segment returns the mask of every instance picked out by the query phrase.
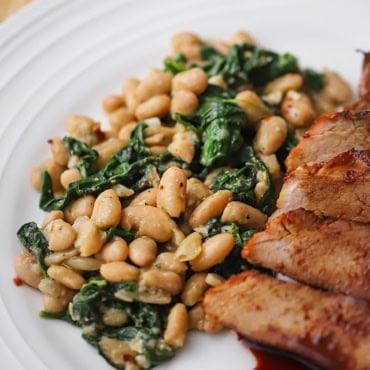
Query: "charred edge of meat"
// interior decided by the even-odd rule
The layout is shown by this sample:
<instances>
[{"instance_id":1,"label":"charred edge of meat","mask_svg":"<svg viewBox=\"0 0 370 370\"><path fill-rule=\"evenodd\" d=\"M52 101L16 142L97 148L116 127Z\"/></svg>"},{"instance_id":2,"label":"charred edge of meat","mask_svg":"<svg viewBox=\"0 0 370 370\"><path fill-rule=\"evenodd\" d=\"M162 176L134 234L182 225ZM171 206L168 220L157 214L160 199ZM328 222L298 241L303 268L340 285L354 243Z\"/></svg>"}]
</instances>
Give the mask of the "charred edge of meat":
<instances>
[{"instance_id":1,"label":"charred edge of meat","mask_svg":"<svg viewBox=\"0 0 370 370\"><path fill-rule=\"evenodd\" d=\"M303 139L307 139L316 133L318 127L324 124L329 121L337 120L343 118L347 120L356 121L367 119L370 119L370 110L368 109L363 110L359 111L354 111L349 108L340 112L331 113L321 116L316 119L314 123L309 130L303 134ZM299 147L303 140L302 139L301 143L296 146L292 151Z\"/></svg>"},{"instance_id":2,"label":"charred edge of meat","mask_svg":"<svg viewBox=\"0 0 370 370\"><path fill-rule=\"evenodd\" d=\"M362 100L370 102L370 52L359 51L364 55L362 76L359 87L359 94L360 100Z\"/></svg>"},{"instance_id":3,"label":"charred edge of meat","mask_svg":"<svg viewBox=\"0 0 370 370\"><path fill-rule=\"evenodd\" d=\"M315 175L320 169L325 168L329 169L334 168L340 166L352 166L359 162L363 163L367 168L368 172L370 169L370 150L357 150L353 148L349 150L341 153L332 158L327 161L323 161L309 165L304 165L294 170L289 174L285 178L285 182L292 178L298 173L300 174L305 172L310 175Z\"/></svg>"}]
</instances>

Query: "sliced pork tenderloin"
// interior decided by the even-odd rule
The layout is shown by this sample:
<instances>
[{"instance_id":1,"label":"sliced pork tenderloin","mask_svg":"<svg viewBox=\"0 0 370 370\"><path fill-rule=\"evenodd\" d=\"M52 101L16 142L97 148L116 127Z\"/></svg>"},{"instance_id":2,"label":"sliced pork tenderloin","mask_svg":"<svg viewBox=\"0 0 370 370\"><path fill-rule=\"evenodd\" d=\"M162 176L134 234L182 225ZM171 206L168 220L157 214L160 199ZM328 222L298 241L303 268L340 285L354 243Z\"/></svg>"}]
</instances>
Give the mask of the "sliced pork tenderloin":
<instances>
[{"instance_id":1,"label":"sliced pork tenderloin","mask_svg":"<svg viewBox=\"0 0 370 370\"><path fill-rule=\"evenodd\" d=\"M353 149L340 154L328 161L310 165L305 165L296 169L286 177L277 202L277 208L284 212L302 207L307 210L313 211L316 215L347 219L359 222L370 223L370 150L364 151L357 151Z\"/></svg>"},{"instance_id":2,"label":"sliced pork tenderloin","mask_svg":"<svg viewBox=\"0 0 370 370\"><path fill-rule=\"evenodd\" d=\"M348 294L370 300L370 225L344 220L319 217L312 212L301 209L296 209L273 217L268 223L264 231L255 234L243 248L242 256L252 263L266 267L309 285Z\"/></svg>"},{"instance_id":3,"label":"sliced pork tenderloin","mask_svg":"<svg viewBox=\"0 0 370 370\"><path fill-rule=\"evenodd\" d=\"M316 163L328 160L343 152L353 149L360 150L370 150L370 110L356 112L346 111L331 114L323 116L316 120L312 127L304 134L303 138L297 146L293 148L286 159L285 163L288 173L301 166L308 164Z\"/></svg>"},{"instance_id":4,"label":"sliced pork tenderloin","mask_svg":"<svg viewBox=\"0 0 370 370\"><path fill-rule=\"evenodd\" d=\"M370 370L370 305L364 301L340 294L321 291L303 285L286 282L252 271L248 271L231 278L207 292L204 302L205 312L226 327L233 329L242 336L266 346L296 354L317 365L328 370Z\"/></svg>"}]
</instances>

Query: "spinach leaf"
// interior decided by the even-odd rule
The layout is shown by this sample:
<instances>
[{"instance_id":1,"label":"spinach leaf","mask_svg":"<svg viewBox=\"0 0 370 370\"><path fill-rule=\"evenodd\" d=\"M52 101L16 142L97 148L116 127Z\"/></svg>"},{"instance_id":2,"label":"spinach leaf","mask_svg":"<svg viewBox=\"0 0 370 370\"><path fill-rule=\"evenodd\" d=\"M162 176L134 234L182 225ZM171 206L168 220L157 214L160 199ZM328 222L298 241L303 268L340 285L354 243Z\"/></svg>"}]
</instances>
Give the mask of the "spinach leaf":
<instances>
[{"instance_id":1,"label":"spinach leaf","mask_svg":"<svg viewBox=\"0 0 370 370\"><path fill-rule=\"evenodd\" d=\"M201 49L202 60L203 59L209 62L202 67L210 77L218 75L221 76L228 86L240 85L249 82L248 71L244 66L245 62L245 58L244 54L248 47L242 47L239 45L234 45L227 56L225 56L218 52L211 46L206 46Z\"/></svg>"},{"instance_id":2,"label":"spinach leaf","mask_svg":"<svg viewBox=\"0 0 370 370\"><path fill-rule=\"evenodd\" d=\"M243 271L256 268L256 266L251 264L245 259L241 258L241 253L243 245L252 235L259 230L247 230L240 232L238 228L234 225L232 232L236 240L236 243L232 250L226 258L220 263L216 265L212 268L212 272L216 273L222 276L226 279L230 277Z\"/></svg>"},{"instance_id":3,"label":"spinach leaf","mask_svg":"<svg viewBox=\"0 0 370 370\"><path fill-rule=\"evenodd\" d=\"M274 79L286 73L299 71L298 61L294 56L288 53L280 54L245 43L238 45L234 45L231 49L228 55L224 56L210 46L206 46L201 49L202 58L207 62L202 67L210 77L220 75L227 84L229 88L234 88L250 82L257 87L262 86Z\"/></svg>"},{"instance_id":4,"label":"spinach leaf","mask_svg":"<svg viewBox=\"0 0 370 370\"><path fill-rule=\"evenodd\" d=\"M103 310L105 306L118 307L124 309L125 305L123 301L115 296L123 291L132 293L136 288L136 282L120 283L111 283L103 279L92 279L80 289L74 297L69 309L69 312L73 321L76 325L84 327L93 324L100 325L104 325L103 318Z\"/></svg>"},{"instance_id":5,"label":"spinach leaf","mask_svg":"<svg viewBox=\"0 0 370 370\"><path fill-rule=\"evenodd\" d=\"M122 291L129 293L136 293L136 283L110 283L105 280L93 280L83 286L74 298L69 310L71 320L76 324L84 328L83 337L88 343L98 348L107 361L117 368L123 368L125 362L114 356L115 346L119 347L120 342L128 343L141 341L137 355L143 355L150 368L174 356L174 349L163 342L163 335L169 311L169 305L153 305L135 301L130 302L120 299ZM118 327L108 326L104 319L104 312L111 308L118 308L127 314L127 322ZM107 345L106 338L114 339L113 344Z\"/></svg>"},{"instance_id":6,"label":"spinach leaf","mask_svg":"<svg viewBox=\"0 0 370 370\"><path fill-rule=\"evenodd\" d=\"M143 182L147 175L146 172L149 165L159 163L162 159L151 155L150 149L144 143L144 129L148 126L143 122L138 124L131 134L130 145L117 152L109 162L98 172L87 177L72 183L68 186L65 195L56 198L53 193L50 175L45 170L42 174L41 187L41 195L39 203L40 208L47 211L63 209L69 202L77 198L86 194L95 194L112 187L117 184L121 183L129 187L139 184L149 187L151 183L147 181ZM134 191L138 190L136 185Z\"/></svg>"},{"instance_id":7,"label":"spinach leaf","mask_svg":"<svg viewBox=\"0 0 370 370\"><path fill-rule=\"evenodd\" d=\"M80 171L82 177L85 178L90 175L93 170L93 166L94 162L98 157L98 152L88 146L84 143L71 137L64 137L63 140L64 144L68 150L70 161L75 163L74 167Z\"/></svg>"},{"instance_id":8,"label":"spinach leaf","mask_svg":"<svg viewBox=\"0 0 370 370\"><path fill-rule=\"evenodd\" d=\"M41 311L39 315L40 315L41 318L50 319L55 319L65 321L71 324L75 325L75 324L71 318L71 317L67 308L66 310L65 310L61 312L55 312Z\"/></svg>"},{"instance_id":9,"label":"spinach leaf","mask_svg":"<svg viewBox=\"0 0 370 370\"><path fill-rule=\"evenodd\" d=\"M31 253L36 259L42 271L43 277L45 278L48 276L46 271L47 267L45 263L44 258L52 252L48 248L48 242L47 240L35 222L30 222L21 226L17 232L17 236L19 240L29 253Z\"/></svg>"},{"instance_id":10,"label":"spinach leaf","mask_svg":"<svg viewBox=\"0 0 370 370\"><path fill-rule=\"evenodd\" d=\"M256 156L252 147L247 145L246 144L238 154L245 165L239 169L222 171L212 180L211 189L213 192L224 189L229 190L233 193L233 199L236 200L241 201L259 209L264 213L266 213L272 208L274 199L274 189L270 174L264 163ZM256 185L260 181L264 182L266 186L266 190L262 198L257 201L254 190Z\"/></svg>"},{"instance_id":11,"label":"spinach leaf","mask_svg":"<svg viewBox=\"0 0 370 370\"><path fill-rule=\"evenodd\" d=\"M134 237L133 233L124 229L120 227L112 227L106 230L106 242L110 241L114 236L118 236L122 238L127 242L129 243L130 242L134 239Z\"/></svg>"},{"instance_id":12,"label":"spinach leaf","mask_svg":"<svg viewBox=\"0 0 370 370\"><path fill-rule=\"evenodd\" d=\"M271 176L265 164L256 156L254 151L251 146L245 146L243 149L243 153L241 154L246 166L250 166L255 168L257 182L262 182L266 185L266 190L264 194L261 199L257 203L257 208L261 210L264 213L268 213L273 206L274 200L274 188Z\"/></svg>"},{"instance_id":13,"label":"spinach leaf","mask_svg":"<svg viewBox=\"0 0 370 370\"><path fill-rule=\"evenodd\" d=\"M224 89L217 85L210 83L209 83L206 89L203 93L198 96L198 99L201 105L206 99L213 98L217 98L232 99L237 93L237 92L229 88L228 89Z\"/></svg>"},{"instance_id":14,"label":"spinach leaf","mask_svg":"<svg viewBox=\"0 0 370 370\"><path fill-rule=\"evenodd\" d=\"M321 91L324 88L325 84L325 77L323 73L321 73L309 68L308 68L303 71L304 82L304 86L308 91L317 92Z\"/></svg>"},{"instance_id":15,"label":"spinach leaf","mask_svg":"<svg viewBox=\"0 0 370 370\"><path fill-rule=\"evenodd\" d=\"M194 114L188 115L175 114L174 118L189 128L197 132L202 132L201 141L201 147L200 162L203 166L210 167L225 160L239 149L242 143L241 127L246 123L246 116L243 110L236 105L235 103L222 98L206 98L199 108Z\"/></svg>"},{"instance_id":16,"label":"spinach leaf","mask_svg":"<svg viewBox=\"0 0 370 370\"><path fill-rule=\"evenodd\" d=\"M292 73L299 72L298 62L295 56L294 56L289 53L278 54L267 50L261 49L255 49L256 59L258 57L259 63L251 69L250 74L250 81L256 86L263 86L269 82L287 73Z\"/></svg>"},{"instance_id":17,"label":"spinach leaf","mask_svg":"<svg viewBox=\"0 0 370 370\"><path fill-rule=\"evenodd\" d=\"M203 145L201 153L201 164L207 167L209 167L220 161L226 159L230 155L238 150L242 142L240 132L240 128L237 126L229 126L225 120L219 119L212 122L205 130L202 136Z\"/></svg>"},{"instance_id":18,"label":"spinach leaf","mask_svg":"<svg viewBox=\"0 0 370 370\"><path fill-rule=\"evenodd\" d=\"M264 273L274 276L274 272L257 265L253 264L241 257L241 252L244 245L254 234L261 230L253 229L242 230L234 223L222 223L219 218L213 218L208 221L203 229L202 236L206 238L225 232L231 233L235 239L235 244L232 250L225 259L211 268L211 271L220 275L226 279L233 275L249 269L256 269Z\"/></svg>"},{"instance_id":19,"label":"spinach leaf","mask_svg":"<svg viewBox=\"0 0 370 370\"><path fill-rule=\"evenodd\" d=\"M73 321L75 323L79 326L87 326L93 324L102 324L101 303L108 298L110 294L108 281L104 280L93 280L84 285L74 297L70 309L70 314Z\"/></svg>"},{"instance_id":20,"label":"spinach leaf","mask_svg":"<svg viewBox=\"0 0 370 370\"><path fill-rule=\"evenodd\" d=\"M283 144L276 153L278 160L283 169L284 167L285 169L285 165L284 163L286 158L292 149L298 144L299 140L294 135L290 129L287 134L287 136Z\"/></svg>"},{"instance_id":21,"label":"spinach leaf","mask_svg":"<svg viewBox=\"0 0 370 370\"><path fill-rule=\"evenodd\" d=\"M211 271L216 273L228 279L231 275L239 273L247 269L257 268L241 257L241 253L244 243L255 233L260 230L252 229L242 230L234 223L229 223L225 224L221 222L219 218L211 218L206 224L202 234L203 238L208 238L223 232L229 232L235 237L235 244L232 250L224 260L212 267Z\"/></svg>"},{"instance_id":22,"label":"spinach leaf","mask_svg":"<svg viewBox=\"0 0 370 370\"><path fill-rule=\"evenodd\" d=\"M175 57L171 58L167 57L164 61L164 70L176 74L184 71L188 69L185 65L186 59L184 55L180 53L178 53Z\"/></svg>"},{"instance_id":23,"label":"spinach leaf","mask_svg":"<svg viewBox=\"0 0 370 370\"><path fill-rule=\"evenodd\" d=\"M214 179L211 185L212 192L225 189L226 190L230 190L233 194L233 200L241 201L250 205L255 206L256 204L256 198L254 192L254 188L257 182L256 175L256 171L255 166L248 165L236 170L229 170L220 172Z\"/></svg>"}]
</instances>

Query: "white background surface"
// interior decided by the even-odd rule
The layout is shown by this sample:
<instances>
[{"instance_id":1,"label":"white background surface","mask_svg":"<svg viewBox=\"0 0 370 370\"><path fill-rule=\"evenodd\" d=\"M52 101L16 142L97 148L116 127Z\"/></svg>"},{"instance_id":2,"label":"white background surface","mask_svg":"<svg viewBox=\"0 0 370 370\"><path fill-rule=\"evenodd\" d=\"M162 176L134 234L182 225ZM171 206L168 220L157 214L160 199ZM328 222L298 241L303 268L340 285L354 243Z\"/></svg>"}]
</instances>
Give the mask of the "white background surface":
<instances>
[{"instance_id":1,"label":"white background surface","mask_svg":"<svg viewBox=\"0 0 370 370\"><path fill-rule=\"evenodd\" d=\"M20 250L15 234L21 223L32 220L40 221L42 214L37 209L38 196L28 185L28 174L31 167L48 156L47 139L63 132L63 120L71 113L86 114L98 119L103 119L100 109L100 99L109 93L118 92L124 79L131 76L144 76L152 66L158 66L169 51L169 39L176 30L191 30L206 38L227 38L236 28L250 31L257 41L264 46L279 51L288 51L298 56L302 66L318 68L327 67L338 71L356 88L359 80L362 58L356 49L370 50L370 21L370 4L367 0L338 1L300 0L262 0L257 1L239 0L178 0L100 0L38 0L0 26L0 223L1 227L0 290L0 370L57 370L106 369L110 368L98 354L80 338L80 330L62 322L42 320L37 316L42 305L40 295L26 287L16 288L11 280L14 276L12 261ZM214 336L192 335L189 339L186 348L172 361L157 370L209 369L218 370L229 368L235 370L253 369L254 361L251 355L238 343L233 333Z\"/></svg>"}]
</instances>

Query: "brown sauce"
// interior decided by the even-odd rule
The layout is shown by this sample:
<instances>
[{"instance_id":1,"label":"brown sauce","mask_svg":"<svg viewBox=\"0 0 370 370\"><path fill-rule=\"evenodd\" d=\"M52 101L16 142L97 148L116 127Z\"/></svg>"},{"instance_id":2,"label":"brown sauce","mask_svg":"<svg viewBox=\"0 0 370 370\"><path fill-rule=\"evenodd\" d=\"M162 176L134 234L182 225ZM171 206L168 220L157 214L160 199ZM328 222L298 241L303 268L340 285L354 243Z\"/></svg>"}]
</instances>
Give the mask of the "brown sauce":
<instances>
[{"instance_id":1,"label":"brown sauce","mask_svg":"<svg viewBox=\"0 0 370 370\"><path fill-rule=\"evenodd\" d=\"M301 361L292 357L292 356L287 353L267 348L247 339L243 337L239 337L241 343L247 347L252 353L257 363L254 370L320 370L320 368L314 365L310 365L306 362Z\"/></svg>"},{"instance_id":2,"label":"brown sauce","mask_svg":"<svg viewBox=\"0 0 370 370\"><path fill-rule=\"evenodd\" d=\"M305 365L300 362L284 356L261 350L255 348L249 347L249 349L255 357L257 364L253 370L311 370L312 368Z\"/></svg>"}]
</instances>

